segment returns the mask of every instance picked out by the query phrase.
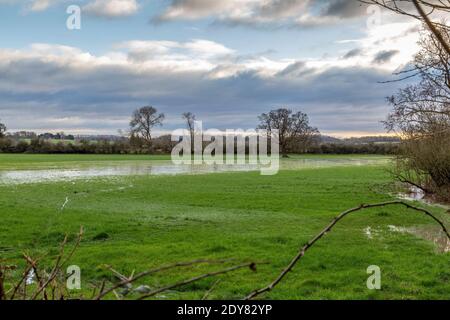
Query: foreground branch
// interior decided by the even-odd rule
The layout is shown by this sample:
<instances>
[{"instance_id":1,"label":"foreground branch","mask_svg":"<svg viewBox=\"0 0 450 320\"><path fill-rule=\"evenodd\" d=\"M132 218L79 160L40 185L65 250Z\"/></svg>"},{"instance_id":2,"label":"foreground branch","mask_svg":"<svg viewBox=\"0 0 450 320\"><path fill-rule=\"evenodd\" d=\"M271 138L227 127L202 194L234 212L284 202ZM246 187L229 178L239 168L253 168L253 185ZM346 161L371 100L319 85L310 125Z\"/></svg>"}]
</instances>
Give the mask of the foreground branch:
<instances>
[{"instance_id":1,"label":"foreground branch","mask_svg":"<svg viewBox=\"0 0 450 320\"><path fill-rule=\"evenodd\" d=\"M181 267L193 266L193 265L206 263L207 264L219 264L228 262L231 259L221 260L214 260L198 259L200 260L195 260L187 262L179 262L160 267L155 268L147 271L142 272L133 277L127 278L124 279L110 288L106 290L102 289L98 295L93 300L100 300L106 295L121 287L123 287L138 280L139 279L155 273L165 271L176 268Z\"/></svg>"},{"instance_id":2,"label":"foreground branch","mask_svg":"<svg viewBox=\"0 0 450 320\"><path fill-rule=\"evenodd\" d=\"M330 231L337 223L349 214L355 212L365 209L381 207L393 205L402 205L409 209L411 209L422 213L430 217L439 224L449 240L450 240L450 235L443 222L438 219L430 212L422 208L416 207L402 201L389 201L391 202L386 202L374 204L363 204L355 208L350 209L345 211L341 213L324 229L312 239L303 246L297 254L288 265L274 281L267 286L261 289L255 291L248 295L244 300L249 300L254 298L266 292L273 290L293 268L298 262L305 254L307 250L311 248L314 244Z\"/></svg>"},{"instance_id":3,"label":"foreground branch","mask_svg":"<svg viewBox=\"0 0 450 320\"><path fill-rule=\"evenodd\" d=\"M151 297L168 290L178 287L193 283L206 278L211 277L218 275L227 273L238 270L238 269L249 268L253 271L256 271L256 264L253 262L247 263L235 266L222 270L214 272L207 273L202 275L173 284L157 289L139 297L138 300L142 300Z\"/></svg>"},{"instance_id":4,"label":"foreground branch","mask_svg":"<svg viewBox=\"0 0 450 320\"><path fill-rule=\"evenodd\" d=\"M60 252L56 259L55 264L49 276L43 284L39 286L38 290L32 295L31 300L36 300L40 293L46 290L49 285L57 276L60 271L62 266L64 265L70 260L80 244L83 236L84 230L83 232L83 227L80 227L80 230L74 246L65 259L64 258L64 254L66 243L67 245L68 236L66 236L62 243L60 248Z\"/></svg>"}]
</instances>

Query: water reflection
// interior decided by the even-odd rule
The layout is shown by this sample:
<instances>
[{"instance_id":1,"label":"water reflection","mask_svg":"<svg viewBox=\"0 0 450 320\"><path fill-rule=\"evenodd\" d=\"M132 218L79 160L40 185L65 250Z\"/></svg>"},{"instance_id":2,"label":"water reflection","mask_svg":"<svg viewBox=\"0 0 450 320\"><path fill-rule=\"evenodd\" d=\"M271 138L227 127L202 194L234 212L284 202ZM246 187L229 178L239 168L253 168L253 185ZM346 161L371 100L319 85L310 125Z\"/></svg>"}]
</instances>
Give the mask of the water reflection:
<instances>
[{"instance_id":1,"label":"water reflection","mask_svg":"<svg viewBox=\"0 0 450 320\"><path fill-rule=\"evenodd\" d=\"M151 162L129 162L110 164L101 164L77 166L70 168L48 169L22 170L0 170L0 184L17 184L47 182L53 182L81 179L89 179L99 177L126 176L149 175L168 175L191 174L201 174L225 172L238 172L259 171L262 166L249 164L241 165L176 165L169 161L153 161ZM281 162L281 170L293 170L309 168L320 168L338 166L358 166L382 163L385 159L355 159L350 158L346 159L292 159Z\"/></svg>"}]
</instances>

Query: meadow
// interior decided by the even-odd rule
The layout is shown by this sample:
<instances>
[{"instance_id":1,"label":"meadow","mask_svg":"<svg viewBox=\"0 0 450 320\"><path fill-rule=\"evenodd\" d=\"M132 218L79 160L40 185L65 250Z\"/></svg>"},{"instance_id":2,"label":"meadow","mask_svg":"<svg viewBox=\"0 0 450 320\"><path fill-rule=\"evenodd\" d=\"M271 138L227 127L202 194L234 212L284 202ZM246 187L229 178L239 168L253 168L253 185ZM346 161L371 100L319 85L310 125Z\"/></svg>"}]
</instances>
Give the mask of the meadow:
<instances>
[{"instance_id":1,"label":"meadow","mask_svg":"<svg viewBox=\"0 0 450 320\"><path fill-rule=\"evenodd\" d=\"M82 290L74 292L75 296L90 297L92 286L114 278L106 264L126 275L169 263L202 259L231 259L227 266L249 261L257 262L257 271L243 270L207 279L163 293L156 299L200 299L212 288L209 299L241 299L251 292L271 282L288 263L302 245L321 230L340 212L363 203L373 203L395 199L395 189L388 170L389 162L386 157L368 156L292 156L287 163L308 159L318 160L367 159L378 160L371 164L350 166L338 165L327 167L281 170L276 176L262 176L257 172L238 172L191 175L135 175L34 183L0 184L0 259L22 265L22 251L42 258L42 263L50 266L65 235L70 233L69 244L74 242L74 236L83 225L85 234L79 248L70 263L80 266L82 273ZM260 298L267 299L448 299L450 291L450 254L441 250L430 240L413 233L394 231L412 229L438 233L439 228L430 218L402 207L387 207L358 212L349 216L312 248L305 257L276 289ZM69 168L73 166L104 165L168 160L169 156L59 155L14 155L0 154L0 171ZM222 265L203 264L160 273L139 282L154 288L207 272L222 269ZM378 265L382 272L382 290L369 290L366 285L369 265ZM450 226L450 216L445 208L416 203L427 208Z\"/></svg>"}]
</instances>

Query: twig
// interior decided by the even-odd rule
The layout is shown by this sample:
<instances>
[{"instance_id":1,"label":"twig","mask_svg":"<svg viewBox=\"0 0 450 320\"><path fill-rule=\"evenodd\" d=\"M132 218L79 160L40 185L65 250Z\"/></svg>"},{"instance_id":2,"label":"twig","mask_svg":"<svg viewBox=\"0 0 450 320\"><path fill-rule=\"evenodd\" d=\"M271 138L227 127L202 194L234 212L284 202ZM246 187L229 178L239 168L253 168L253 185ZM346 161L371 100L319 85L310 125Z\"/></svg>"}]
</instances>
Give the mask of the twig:
<instances>
[{"instance_id":1,"label":"twig","mask_svg":"<svg viewBox=\"0 0 450 320\"><path fill-rule=\"evenodd\" d=\"M165 291L178 287L182 286L210 277L231 272L240 269L247 267L256 272L256 264L253 262L247 263L227 268L219 271L213 272L208 273L179 282L154 290L147 294L141 296L136 300L142 300L148 298Z\"/></svg>"},{"instance_id":2,"label":"twig","mask_svg":"<svg viewBox=\"0 0 450 320\"><path fill-rule=\"evenodd\" d=\"M78 235L77 240L71 251L65 259L63 259L65 246L66 246L68 237L66 236L61 245L60 252L56 259L55 265L54 266L48 278L47 279L32 296L30 299L35 300L38 296L51 282L57 275L60 270L61 266L62 266L69 260L70 260L80 243L83 235L83 227L80 227L80 231Z\"/></svg>"},{"instance_id":3,"label":"twig","mask_svg":"<svg viewBox=\"0 0 450 320\"><path fill-rule=\"evenodd\" d=\"M430 217L441 226L442 229L450 241L450 235L443 222L438 219L430 212L422 208L416 207L409 204L403 201L389 201L391 202L386 202L374 204L363 204L355 208L350 209L345 211L341 213L324 229L312 239L305 244L287 266L274 281L267 286L261 289L256 290L248 295L244 300L249 300L254 298L266 292L273 290L293 268L298 262L305 254L308 249L310 248L319 240L325 235L341 220L349 214L358 211L365 209L388 206L393 205L402 205L409 209L415 210L421 212Z\"/></svg>"},{"instance_id":4,"label":"twig","mask_svg":"<svg viewBox=\"0 0 450 320\"><path fill-rule=\"evenodd\" d=\"M42 279L39 274L39 272L37 267L38 261L39 259L34 260L29 256L25 254L23 254L24 258L32 267L33 268L29 271L33 270L37 281L38 285L41 286L43 285ZM43 293L44 295L44 299L47 300L48 300L48 298L46 290L45 289Z\"/></svg>"},{"instance_id":5,"label":"twig","mask_svg":"<svg viewBox=\"0 0 450 320\"><path fill-rule=\"evenodd\" d=\"M133 277L124 279L120 282L110 288L106 290L100 290L100 293L93 300L100 300L106 295L110 293L117 288L122 287L139 279L154 273L160 272L179 267L183 267L190 266L197 264L206 263L224 263L230 261L230 259L213 261L215 260L208 260L202 259L200 260L196 260L188 262L182 262L171 264L165 266L159 267L140 273Z\"/></svg>"},{"instance_id":6,"label":"twig","mask_svg":"<svg viewBox=\"0 0 450 320\"><path fill-rule=\"evenodd\" d=\"M5 273L2 266L0 266L0 301L3 300L6 295L5 293L4 286Z\"/></svg>"},{"instance_id":7,"label":"twig","mask_svg":"<svg viewBox=\"0 0 450 320\"><path fill-rule=\"evenodd\" d=\"M13 290L12 294L10 298L10 300L12 300L14 299L16 294L20 288L20 287L28 275L31 269L32 269L32 265L27 262L27 267L24 272L21 278L17 283Z\"/></svg>"},{"instance_id":8,"label":"twig","mask_svg":"<svg viewBox=\"0 0 450 320\"><path fill-rule=\"evenodd\" d=\"M207 300L207 299L212 291L214 290L217 285L220 281L220 279L216 280L218 281L215 281L208 291L206 292L202 298L202 300Z\"/></svg>"}]
</instances>

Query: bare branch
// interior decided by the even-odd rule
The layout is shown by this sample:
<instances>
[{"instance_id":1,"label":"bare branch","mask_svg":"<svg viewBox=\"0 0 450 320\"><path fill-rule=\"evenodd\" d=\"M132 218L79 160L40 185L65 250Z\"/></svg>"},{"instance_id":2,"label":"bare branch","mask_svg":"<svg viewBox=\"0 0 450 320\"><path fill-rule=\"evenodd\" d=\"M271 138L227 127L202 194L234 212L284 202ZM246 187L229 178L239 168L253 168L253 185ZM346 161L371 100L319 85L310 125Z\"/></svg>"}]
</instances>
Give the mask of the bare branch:
<instances>
[{"instance_id":1,"label":"bare branch","mask_svg":"<svg viewBox=\"0 0 450 320\"><path fill-rule=\"evenodd\" d=\"M114 290L127 285L149 275L160 272L180 267L185 267L194 265L199 264L207 263L208 264L218 264L225 263L230 261L230 259L224 260L214 260L198 259L200 260L195 260L187 262L179 262L156 268L140 273L133 277L127 278L124 279L110 288L106 290L101 290L99 294L95 298L95 300L100 300L106 295L110 293Z\"/></svg>"},{"instance_id":2,"label":"bare branch","mask_svg":"<svg viewBox=\"0 0 450 320\"><path fill-rule=\"evenodd\" d=\"M63 265L69 260L70 260L80 243L83 235L83 227L80 227L80 231L77 238L76 242L68 256L63 260L64 254L64 250L67 243L67 235L61 245L60 252L56 259L55 264L49 276L46 280L31 297L32 300L35 300L39 295L55 278Z\"/></svg>"},{"instance_id":3,"label":"bare branch","mask_svg":"<svg viewBox=\"0 0 450 320\"><path fill-rule=\"evenodd\" d=\"M267 286L261 289L256 290L248 295L244 300L249 300L254 298L266 292L273 290L294 267L305 254L308 249L309 249L326 234L331 231L334 226L345 217L349 214L355 212L365 209L388 206L393 205L402 205L409 209L412 209L421 212L430 217L441 226L442 229L450 241L450 235L443 222L438 219L430 212L422 208L416 207L402 201L392 201L390 202L386 202L374 204L363 204L355 208L350 209L343 212L338 215L331 223L312 239L305 244L287 266L274 281Z\"/></svg>"},{"instance_id":4,"label":"bare branch","mask_svg":"<svg viewBox=\"0 0 450 320\"><path fill-rule=\"evenodd\" d=\"M160 293L171 289L189 284L206 278L211 277L218 275L227 273L238 270L238 269L249 268L253 271L256 271L256 264L253 262L247 263L227 268L219 271L207 273L202 275L166 286L155 290L147 294L140 296L137 300L142 300L156 295Z\"/></svg>"}]
</instances>

